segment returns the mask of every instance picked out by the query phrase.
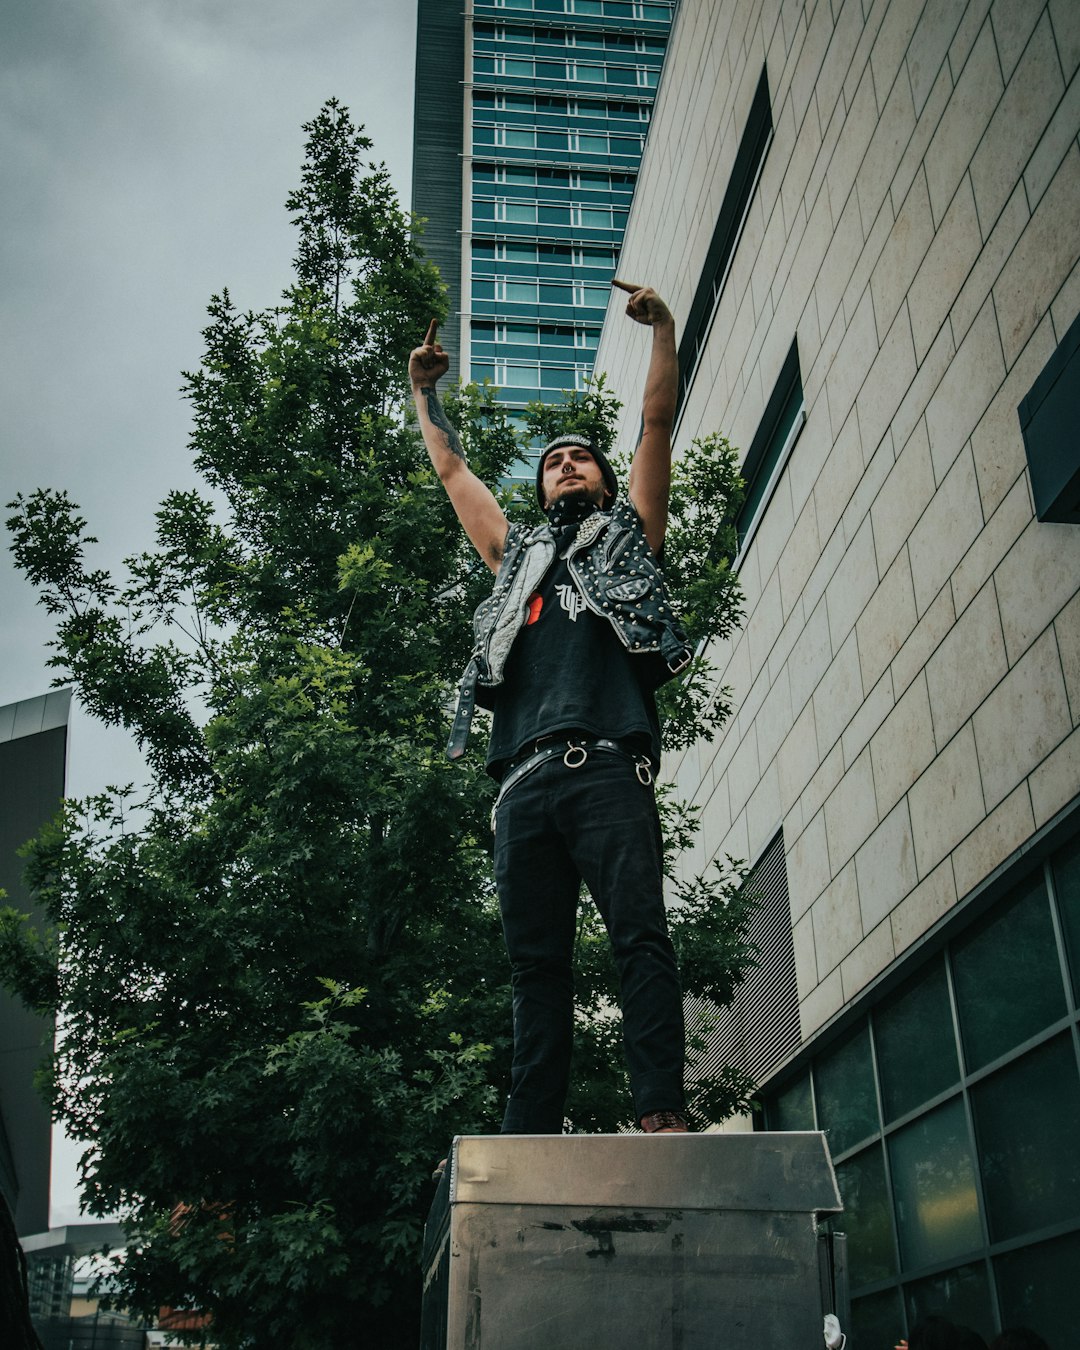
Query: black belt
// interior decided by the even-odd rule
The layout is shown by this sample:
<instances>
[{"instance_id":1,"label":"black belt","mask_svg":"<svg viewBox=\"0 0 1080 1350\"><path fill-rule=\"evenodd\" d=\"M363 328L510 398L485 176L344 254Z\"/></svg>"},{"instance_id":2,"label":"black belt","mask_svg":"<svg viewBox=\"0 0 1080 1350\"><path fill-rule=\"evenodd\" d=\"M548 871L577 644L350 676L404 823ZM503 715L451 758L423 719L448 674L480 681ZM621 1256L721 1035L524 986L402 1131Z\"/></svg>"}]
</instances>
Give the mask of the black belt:
<instances>
[{"instance_id":1,"label":"black belt","mask_svg":"<svg viewBox=\"0 0 1080 1350\"><path fill-rule=\"evenodd\" d=\"M569 769L578 769L586 763L590 752L614 753L633 763L637 778L645 787L653 783L652 763L648 756L632 752L623 743L605 738L576 736L572 737L550 737L538 742L532 752L511 762L502 780L499 792L491 810L491 829L495 830L495 817L499 806L514 786L544 764L558 756Z\"/></svg>"}]
</instances>

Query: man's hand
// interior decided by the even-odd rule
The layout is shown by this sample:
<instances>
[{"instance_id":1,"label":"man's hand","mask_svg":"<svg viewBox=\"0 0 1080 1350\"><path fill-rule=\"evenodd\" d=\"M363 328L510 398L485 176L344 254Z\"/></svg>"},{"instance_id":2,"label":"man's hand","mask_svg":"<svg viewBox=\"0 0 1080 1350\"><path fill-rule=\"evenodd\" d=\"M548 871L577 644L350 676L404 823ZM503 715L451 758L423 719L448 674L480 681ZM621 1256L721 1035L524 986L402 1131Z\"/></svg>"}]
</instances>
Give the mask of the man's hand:
<instances>
[{"instance_id":1,"label":"man's hand","mask_svg":"<svg viewBox=\"0 0 1080 1350\"><path fill-rule=\"evenodd\" d=\"M677 401L678 371L674 317L654 289L615 279L611 285L630 294L625 313L632 319L652 330L651 352L642 403L642 431L631 466L627 487L629 496L643 523L648 544L657 555L663 544L667 525L671 472L671 435Z\"/></svg>"},{"instance_id":2,"label":"man's hand","mask_svg":"<svg viewBox=\"0 0 1080 1350\"><path fill-rule=\"evenodd\" d=\"M674 322L671 313L666 304L654 289L614 279L611 285L630 294L625 313L635 321L650 327Z\"/></svg>"},{"instance_id":3,"label":"man's hand","mask_svg":"<svg viewBox=\"0 0 1080 1350\"><path fill-rule=\"evenodd\" d=\"M432 319L422 345L412 350L409 360L409 375L411 384L414 390L423 387L434 387L440 377L445 375L449 367L449 356L436 340L437 322Z\"/></svg>"}]
</instances>

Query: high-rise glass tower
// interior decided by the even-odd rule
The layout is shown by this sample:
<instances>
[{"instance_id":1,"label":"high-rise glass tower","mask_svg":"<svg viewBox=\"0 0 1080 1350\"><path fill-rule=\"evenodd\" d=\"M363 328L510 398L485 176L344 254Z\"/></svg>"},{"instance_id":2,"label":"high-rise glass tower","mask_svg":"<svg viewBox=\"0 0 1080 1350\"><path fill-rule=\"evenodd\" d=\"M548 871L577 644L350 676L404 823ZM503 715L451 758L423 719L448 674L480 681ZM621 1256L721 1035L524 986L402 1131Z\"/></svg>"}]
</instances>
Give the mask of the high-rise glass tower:
<instances>
[{"instance_id":1,"label":"high-rise glass tower","mask_svg":"<svg viewBox=\"0 0 1080 1350\"><path fill-rule=\"evenodd\" d=\"M565 389L581 388L592 368L675 5L624 0L466 0L463 10L442 0L419 0L413 194L413 211L428 220L423 243L450 290L450 320L444 328L444 344L454 357L450 374L498 385L502 402L518 409L531 399L558 400Z\"/></svg>"}]
</instances>

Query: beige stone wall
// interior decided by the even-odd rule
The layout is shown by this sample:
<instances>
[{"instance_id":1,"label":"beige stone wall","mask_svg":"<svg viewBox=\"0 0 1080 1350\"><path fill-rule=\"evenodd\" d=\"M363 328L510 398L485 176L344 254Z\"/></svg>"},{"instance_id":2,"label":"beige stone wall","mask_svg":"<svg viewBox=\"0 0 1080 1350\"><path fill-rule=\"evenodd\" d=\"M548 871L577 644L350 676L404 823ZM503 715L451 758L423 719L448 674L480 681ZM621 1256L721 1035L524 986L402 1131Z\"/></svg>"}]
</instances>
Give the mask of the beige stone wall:
<instances>
[{"instance_id":1,"label":"beige stone wall","mask_svg":"<svg viewBox=\"0 0 1080 1350\"><path fill-rule=\"evenodd\" d=\"M657 286L680 317L689 309L762 63L767 62L775 134L695 383L677 429L676 448L713 429L748 447L791 341L797 332L808 420L741 570L748 618L739 636L712 653L739 709L722 741L679 756L666 769L703 808L705 831L692 866L725 852L753 861L783 823L804 1036L811 1034L1080 791L1080 527L1039 523L1034 517L1016 408L1080 308L1080 4L1069 0L705 0L683 0L659 94L618 275ZM648 345L612 306L596 362L629 401L619 445L632 447Z\"/></svg>"}]
</instances>

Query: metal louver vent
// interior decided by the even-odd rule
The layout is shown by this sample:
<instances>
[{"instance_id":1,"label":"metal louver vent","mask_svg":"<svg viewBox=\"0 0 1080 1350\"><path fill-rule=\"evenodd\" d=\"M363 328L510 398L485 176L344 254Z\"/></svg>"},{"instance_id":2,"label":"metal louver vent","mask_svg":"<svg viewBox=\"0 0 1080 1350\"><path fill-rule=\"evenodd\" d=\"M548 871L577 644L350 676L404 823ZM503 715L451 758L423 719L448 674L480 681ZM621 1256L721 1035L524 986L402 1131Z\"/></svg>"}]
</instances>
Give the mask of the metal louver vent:
<instances>
[{"instance_id":1,"label":"metal louver vent","mask_svg":"<svg viewBox=\"0 0 1080 1350\"><path fill-rule=\"evenodd\" d=\"M696 1077L705 1077L728 1065L743 1069L760 1085L776 1065L800 1046L798 999L783 834L778 832L744 883L759 897L747 933L757 952L757 965L748 972L729 1007L720 1010L704 999L686 998L687 1027L690 1033L703 1016L712 1024L694 1067Z\"/></svg>"}]
</instances>

